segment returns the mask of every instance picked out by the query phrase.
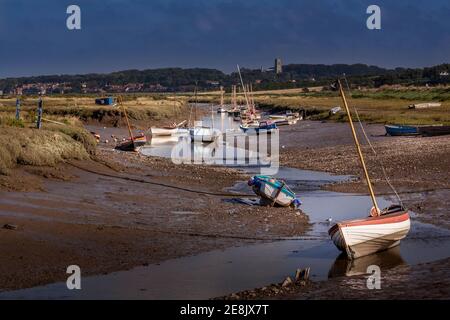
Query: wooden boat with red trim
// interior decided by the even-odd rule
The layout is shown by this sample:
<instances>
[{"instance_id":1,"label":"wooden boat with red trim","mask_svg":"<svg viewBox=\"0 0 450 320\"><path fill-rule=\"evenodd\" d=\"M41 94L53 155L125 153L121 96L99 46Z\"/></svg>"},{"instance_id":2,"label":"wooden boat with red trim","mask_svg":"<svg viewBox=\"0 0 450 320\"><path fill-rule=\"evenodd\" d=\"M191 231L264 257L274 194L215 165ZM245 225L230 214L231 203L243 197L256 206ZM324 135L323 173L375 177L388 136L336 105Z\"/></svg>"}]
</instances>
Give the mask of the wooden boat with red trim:
<instances>
[{"instance_id":1,"label":"wooden boat with red trim","mask_svg":"<svg viewBox=\"0 0 450 320\"><path fill-rule=\"evenodd\" d=\"M147 143L147 139L145 135L141 134L142 135L134 136L131 140L130 138L118 144L115 148L115 149L123 151L135 151L140 147L146 144Z\"/></svg>"},{"instance_id":2,"label":"wooden boat with red trim","mask_svg":"<svg viewBox=\"0 0 450 320\"><path fill-rule=\"evenodd\" d=\"M410 217L407 209L400 205L392 206L383 210L379 209L364 158L355 129L353 125L351 113L349 108L341 82L338 80L340 94L347 113L349 123L361 164L366 180L373 206L369 217L365 218L340 222L334 225L328 232L333 242L341 251L345 252L349 259L355 259L394 247L398 245L402 239L406 237L410 229Z\"/></svg>"},{"instance_id":3,"label":"wooden boat with red trim","mask_svg":"<svg viewBox=\"0 0 450 320\"><path fill-rule=\"evenodd\" d=\"M118 104L122 107L127 126L129 135L129 138L118 144L115 148L115 149L125 151L137 151L138 148L146 144L147 143L147 139L145 135L146 134L141 133L140 135L134 136L132 132L132 131L125 106L123 104L123 100L121 96L120 95L117 99Z\"/></svg>"},{"instance_id":4,"label":"wooden boat with red trim","mask_svg":"<svg viewBox=\"0 0 450 320\"><path fill-rule=\"evenodd\" d=\"M380 212L380 216L370 217L363 219L353 220L340 222L334 225L328 232L334 243L341 251L345 252L350 259L354 259L388 249L397 246L403 238L405 238L410 229L410 219L408 211L400 206L392 206Z\"/></svg>"}]
</instances>

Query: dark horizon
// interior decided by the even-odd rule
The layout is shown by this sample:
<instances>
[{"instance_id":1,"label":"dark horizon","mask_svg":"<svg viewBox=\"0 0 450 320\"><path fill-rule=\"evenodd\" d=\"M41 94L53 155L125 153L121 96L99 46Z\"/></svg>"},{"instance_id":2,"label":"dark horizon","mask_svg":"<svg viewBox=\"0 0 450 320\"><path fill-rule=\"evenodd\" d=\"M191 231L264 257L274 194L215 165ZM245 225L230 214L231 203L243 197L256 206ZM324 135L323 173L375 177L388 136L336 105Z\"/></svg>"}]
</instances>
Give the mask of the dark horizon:
<instances>
[{"instance_id":1,"label":"dark horizon","mask_svg":"<svg viewBox=\"0 0 450 320\"><path fill-rule=\"evenodd\" d=\"M0 78L0 80L11 79L19 79L36 77L69 76L75 76L98 75L108 75L114 73L132 71L138 71L138 72L169 69L181 69L185 70L192 69L200 69L217 70L222 72L226 75L230 75L235 72L237 72L237 68L229 72L224 71L217 68L195 67L179 67L174 66L170 67L147 68L143 69L127 69L102 72L73 73L49 74L23 75L25 76L10 77ZM315 64L313 63L309 64L293 63L283 64L283 66L294 65L322 65L326 66L339 65L366 65L370 67L375 67L384 69L392 71L397 68L412 69L420 69L437 66L438 65L428 65L421 67L406 67L398 66L393 68L389 68L381 66L365 64L356 62L351 64L341 63L324 64L320 63ZM240 66L241 70L245 69L250 70L259 70L259 68L255 68L255 69L244 66ZM444 62L441 64L450 64L449 62Z\"/></svg>"},{"instance_id":2,"label":"dark horizon","mask_svg":"<svg viewBox=\"0 0 450 320\"><path fill-rule=\"evenodd\" d=\"M228 74L234 71L237 64L247 68L255 69L271 67L275 58L280 57L284 64L352 64L359 63L391 69L396 67L419 68L446 63L450 54L450 3L444 0L437 0L425 5L418 0L376 1L381 9L382 30L369 30L366 26L366 9L373 1L340 0L302 1L278 0L194 0L189 2L178 0L155 0L151 1L133 0L109 0L101 3L85 0L75 1L81 7L81 30L67 30L66 25L66 9L72 2L56 0L0 0L0 38L2 42L0 53L0 78L66 74L70 75L96 73L102 74L132 69L143 70L164 68L168 66L183 68L207 68L220 70Z\"/></svg>"}]
</instances>

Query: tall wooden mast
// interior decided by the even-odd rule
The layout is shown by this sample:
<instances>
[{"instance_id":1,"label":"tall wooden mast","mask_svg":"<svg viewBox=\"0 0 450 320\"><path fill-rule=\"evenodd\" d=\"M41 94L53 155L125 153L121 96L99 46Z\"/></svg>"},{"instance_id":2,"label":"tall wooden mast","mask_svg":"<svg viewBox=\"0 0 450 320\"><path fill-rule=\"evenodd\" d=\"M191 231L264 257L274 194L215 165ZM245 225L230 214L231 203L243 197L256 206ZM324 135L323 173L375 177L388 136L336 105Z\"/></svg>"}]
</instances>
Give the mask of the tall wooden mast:
<instances>
[{"instance_id":1,"label":"tall wooden mast","mask_svg":"<svg viewBox=\"0 0 450 320\"><path fill-rule=\"evenodd\" d=\"M221 96L220 103L220 107L223 108L224 104L224 89L222 85L220 88Z\"/></svg>"},{"instance_id":2,"label":"tall wooden mast","mask_svg":"<svg viewBox=\"0 0 450 320\"><path fill-rule=\"evenodd\" d=\"M249 109L249 101L246 90L241 73L239 65L237 65L238 72L240 79L246 103L247 109Z\"/></svg>"},{"instance_id":3,"label":"tall wooden mast","mask_svg":"<svg viewBox=\"0 0 450 320\"><path fill-rule=\"evenodd\" d=\"M237 90L236 85L232 85L232 108L233 110L237 108L237 92L236 92Z\"/></svg>"},{"instance_id":4,"label":"tall wooden mast","mask_svg":"<svg viewBox=\"0 0 450 320\"><path fill-rule=\"evenodd\" d=\"M380 212L376 199L371 182L364 159L358 139L356 133L353 123L351 114L348 105L342 85L340 80L338 79L339 88L341 97L347 113L349 122L355 143L357 150L365 176L367 182L370 195L375 209L376 209L377 214L378 216Z\"/></svg>"},{"instance_id":5,"label":"tall wooden mast","mask_svg":"<svg viewBox=\"0 0 450 320\"><path fill-rule=\"evenodd\" d=\"M118 97L118 102L123 109L124 115L126 120L127 126L131 141L134 145L134 139L131 128L127 114L125 106L123 105L123 101L121 96Z\"/></svg>"}]
</instances>

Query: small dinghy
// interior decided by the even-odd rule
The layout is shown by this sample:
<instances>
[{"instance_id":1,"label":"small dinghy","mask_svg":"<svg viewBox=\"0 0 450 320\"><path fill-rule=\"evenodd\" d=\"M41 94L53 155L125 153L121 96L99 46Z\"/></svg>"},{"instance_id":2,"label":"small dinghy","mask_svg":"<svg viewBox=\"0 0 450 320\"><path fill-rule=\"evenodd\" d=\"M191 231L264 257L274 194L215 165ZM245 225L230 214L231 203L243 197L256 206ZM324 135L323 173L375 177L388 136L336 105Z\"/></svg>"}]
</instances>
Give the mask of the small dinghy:
<instances>
[{"instance_id":1,"label":"small dinghy","mask_svg":"<svg viewBox=\"0 0 450 320\"><path fill-rule=\"evenodd\" d=\"M339 106L335 106L337 107L332 107L334 108L330 109L329 113L330 115L334 115L340 112L341 111L341 107Z\"/></svg>"},{"instance_id":2,"label":"small dinghy","mask_svg":"<svg viewBox=\"0 0 450 320\"><path fill-rule=\"evenodd\" d=\"M288 112L269 115L269 118L273 120L302 120L302 115L301 117L299 112L286 111Z\"/></svg>"},{"instance_id":3,"label":"small dinghy","mask_svg":"<svg viewBox=\"0 0 450 320\"><path fill-rule=\"evenodd\" d=\"M115 148L115 149L123 151L135 151L140 147L146 144L147 143L147 139L145 135L141 134L142 135L134 136L132 139L130 138L118 144Z\"/></svg>"},{"instance_id":4,"label":"small dinghy","mask_svg":"<svg viewBox=\"0 0 450 320\"><path fill-rule=\"evenodd\" d=\"M239 122L240 122L242 118L241 117L241 113L240 111L236 111L232 113L233 119L234 121Z\"/></svg>"},{"instance_id":5,"label":"small dinghy","mask_svg":"<svg viewBox=\"0 0 450 320\"><path fill-rule=\"evenodd\" d=\"M178 128L174 127L151 127L151 135L154 136L170 136L175 134L178 132Z\"/></svg>"},{"instance_id":6,"label":"small dinghy","mask_svg":"<svg viewBox=\"0 0 450 320\"><path fill-rule=\"evenodd\" d=\"M421 109L432 108L436 108L441 107L442 104L440 103L435 103L431 102L429 103L425 103L413 104L408 106L409 109Z\"/></svg>"},{"instance_id":7,"label":"small dinghy","mask_svg":"<svg viewBox=\"0 0 450 320\"><path fill-rule=\"evenodd\" d=\"M259 196L261 197L262 203L267 204L272 206L276 205L284 207L292 206L297 207L301 205L300 199L297 199L295 193L286 185L284 181L278 180L269 176L258 175L253 177L248 181L248 185L252 187L253 191Z\"/></svg>"},{"instance_id":8,"label":"small dinghy","mask_svg":"<svg viewBox=\"0 0 450 320\"><path fill-rule=\"evenodd\" d=\"M286 118L285 114L275 114L273 115L269 115L269 118L273 120L285 120Z\"/></svg>"},{"instance_id":9,"label":"small dinghy","mask_svg":"<svg viewBox=\"0 0 450 320\"><path fill-rule=\"evenodd\" d=\"M406 136L417 135L419 134L419 130L417 126L396 125L385 125L386 134L390 136Z\"/></svg>"},{"instance_id":10,"label":"small dinghy","mask_svg":"<svg viewBox=\"0 0 450 320\"><path fill-rule=\"evenodd\" d=\"M399 245L401 240L406 237L410 229L410 217L407 209L400 205L392 206L383 210L379 209L364 158L355 129L353 125L352 117L340 80L338 80L338 84L341 97L347 113L349 123L362 168L366 179L369 192L373 205L370 216L366 218L339 222L329 229L329 234L336 247L346 254L349 259L355 259L388 249Z\"/></svg>"},{"instance_id":11,"label":"small dinghy","mask_svg":"<svg viewBox=\"0 0 450 320\"><path fill-rule=\"evenodd\" d=\"M419 127L419 134L423 136L432 136L449 135L450 133L450 126L437 125L434 125L430 126L423 126Z\"/></svg>"},{"instance_id":12,"label":"small dinghy","mask_svg":"<svg viewBox=\"0 0 450 320\"><path fill-rule=\"evenodd\" d=\"M185 121L182 122L178 124L174 123L173 124L169 126L159 127L151 127L151 134L153 137L158 136L169 136L176 135L187 134L187 130L180 128L187 122Z\"/></svg>"},{"instance_id":13,"label":"small dinghy","mask_svg":"<svg viewBox=\"0 0 450 320\"><path fill-rule=\"evenodd\" d=\"M217 141L216 140L221 136L221 132L220 130L208 127L196 127L189 130L191 141L196 142L204 142L204 143Z\"/></svg>"},{"instance_id":14,"label":"small dinghy","mask_svg":"<svg viewBox=\"0 0 450 320\"><path fill-rule=\"evenodd\" d=\"M410 229L410 219L408 211L400 206L392 206L382 211L379 215L363 219L339 222L330 229L329 233L334 243L341 251L345 252L350 259L354 259L397 246L403 238L405 238Z\"/></svg>"},{"instance_id":15,"label":"small dinghy","mask_svg":"<svg viewBox=\"0 0 450 320\"><path fill-rule=\"evenodd\" d=\"M277 126L294 125L299 121L296 119L279 119L277 120L273 120L273 121Z\"/></svg>"},{"instance_id":16,"label":"small dinghy","mask_svg":"<svg viewBox=\"0 0 450 320\"><path fill-rule=\"evenodd\" d=\"M259 122L256 121L249 124L244 124L240 125L240 129L245 133L257 133L264 132L271 133L277 130L278 130L276 123L272 122L265 121Z\"/></svg>"}]
</instances>

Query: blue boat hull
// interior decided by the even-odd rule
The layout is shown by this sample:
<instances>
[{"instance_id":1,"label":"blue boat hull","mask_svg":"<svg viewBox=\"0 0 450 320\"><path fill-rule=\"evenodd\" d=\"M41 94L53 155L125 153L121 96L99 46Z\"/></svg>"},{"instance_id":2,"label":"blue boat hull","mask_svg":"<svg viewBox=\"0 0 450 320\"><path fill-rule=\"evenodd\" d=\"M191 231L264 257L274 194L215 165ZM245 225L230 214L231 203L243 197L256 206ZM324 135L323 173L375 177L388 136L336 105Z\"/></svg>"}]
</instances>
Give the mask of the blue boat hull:
<instances>
[{"instance_id":1,"label":"blue boat hull","mask_svg":"<svg viewBox=\"0 0 450 320\"><path fill-rule=\"evenodd\" d=\"M413 126L400 126L390 125L386 125L385 127L386 133L387 135L394 136L403 136L418 135L419 131L417 127Z\"/></svg>"}]
</instances>

